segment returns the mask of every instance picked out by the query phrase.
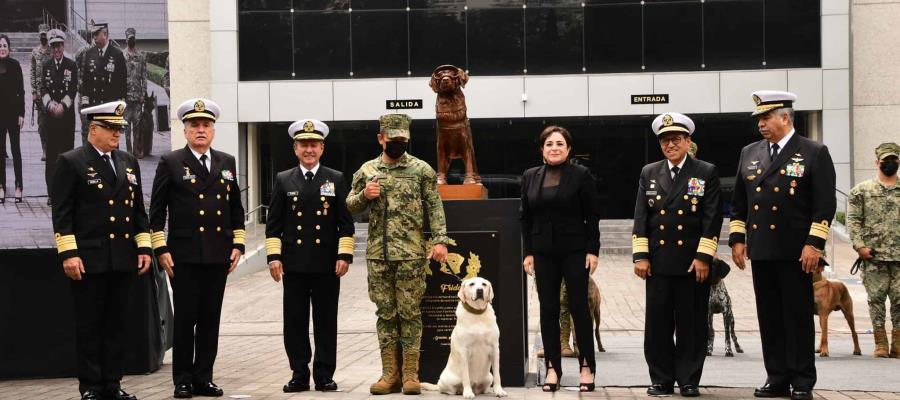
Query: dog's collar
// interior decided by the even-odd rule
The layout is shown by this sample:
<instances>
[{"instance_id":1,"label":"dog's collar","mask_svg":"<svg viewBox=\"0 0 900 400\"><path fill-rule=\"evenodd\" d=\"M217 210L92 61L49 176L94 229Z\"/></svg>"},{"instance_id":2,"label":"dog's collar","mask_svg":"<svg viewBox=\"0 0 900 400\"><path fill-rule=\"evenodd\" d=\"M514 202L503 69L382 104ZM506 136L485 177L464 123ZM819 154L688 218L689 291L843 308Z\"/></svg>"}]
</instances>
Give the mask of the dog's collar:
<instances>
[{"instance_id":1,"label":"dog's collar","mask_svg":"<svg viewBox=\"0 0 900 400\"><path fill-rule=\"evenodd\" d=\"M486 308L480 310L472 307L463 301L460 301L460 302L464 308L464 309L470 313L478 315L482 314L487 310L487 306Z\"/></svg>"}]
</instances>

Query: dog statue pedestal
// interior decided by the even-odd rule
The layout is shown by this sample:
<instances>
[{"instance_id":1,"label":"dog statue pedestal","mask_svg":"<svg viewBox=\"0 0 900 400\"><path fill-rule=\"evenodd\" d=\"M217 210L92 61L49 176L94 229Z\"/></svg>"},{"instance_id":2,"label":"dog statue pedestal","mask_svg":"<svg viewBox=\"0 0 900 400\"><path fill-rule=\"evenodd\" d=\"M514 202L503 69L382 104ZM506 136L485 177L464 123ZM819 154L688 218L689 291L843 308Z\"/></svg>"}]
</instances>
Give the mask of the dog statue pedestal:
<instances>
[{"instance_id":1,"label":"dog statue pedestal","mask_svg":"<svg viewBox=\"0 0 900 400\"><path fill-rule=\"evenodd\" d=\"M488 198L488 194L487 189L480 183L478 184L465 184L459 185L439 184L437 185L438 191L442 200L479 200Z\"/></svg>"}]
</instances>

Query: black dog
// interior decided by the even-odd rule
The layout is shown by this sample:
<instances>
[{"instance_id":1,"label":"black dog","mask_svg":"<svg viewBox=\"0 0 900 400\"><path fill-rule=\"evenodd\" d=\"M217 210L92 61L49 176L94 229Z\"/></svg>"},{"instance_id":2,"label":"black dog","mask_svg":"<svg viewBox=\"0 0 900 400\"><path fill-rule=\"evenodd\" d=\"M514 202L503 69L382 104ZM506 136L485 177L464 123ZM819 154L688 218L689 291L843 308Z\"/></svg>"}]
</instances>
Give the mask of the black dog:
<instances>
[{"instance_id":1,"label":"black dog","mask_svg":"<svg viewBox=\"0 0 900 400\"><path fill-rule=\"evenodd\" d=\"M729 265L721 260L715 258L710 279L711 286L710 291L708 317L708 328L709 334L707 351L707 355L712 355L715 338L715 330L713 326L713 318L714 314L723 314L725 333L726 350L725 357L734 357L731 346L732 339L734 340L735 350L739 353L743 353L736 336L735 331L735 325L731 300L724 282L724 278L730 270Z\"/></svg>"}]
</instances>

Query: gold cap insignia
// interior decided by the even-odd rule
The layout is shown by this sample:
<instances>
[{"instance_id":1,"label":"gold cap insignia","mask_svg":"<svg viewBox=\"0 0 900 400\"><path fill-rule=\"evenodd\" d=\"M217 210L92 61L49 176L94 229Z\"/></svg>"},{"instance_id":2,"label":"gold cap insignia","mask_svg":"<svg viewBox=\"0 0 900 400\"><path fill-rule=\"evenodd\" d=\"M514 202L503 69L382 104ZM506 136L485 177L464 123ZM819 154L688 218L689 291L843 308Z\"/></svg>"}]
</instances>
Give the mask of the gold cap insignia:
<instances>
[{"instance_id":1,"label":"gold cap insignia","mask_svg":"<svg viewBox=\"0 0 900 400\"><path fill-rule=\"evenodd\" d=\"M121 104L117 106L117 108L115 109L115 113L117 116L121 116L124 114L125 106Z\"/></svg>"},{"instance_id":2,"label":"gold cap insignia","mask_svg":"<svg viewBox=\"0 0 900 400\"><path fill-rule=\"evenodd\" d=\"M756 105L759 105L762 101L759 96L754 94L752 97L752 98Z\"/></svg>"},{"instance_id":3,"label":"gold cap insignia","mask_svg":"<svg viewBox=\"0 0 900 400\"><path fill-rule=\"evenodd\" d=\"M194 109L194 110L198 112L202 112L205 111L205 105L203 101L202 100L198 100L195 102Z\"/></svg>"},{"instance_id":4,"label":"gold cap insignia","mask_svg":"<svg viewBox=\"0 0 900 400\"><path fill-rule=\"evenodd\" d=\"M303 131L306 132L314 132L315 130L314 125L312 121L306 121L303 126Z\"/></svg>"},{"instance_id":5,"label":"gold cap insignia","mask_svg":"<svg viewBox=\"0 0 900 400\"><path fill-rule=\"evenodd\" d=\"M663 118L662 120L663 126L669 126L673 125L674 122L672 117L670 115L666 114Z\"/></svg>"}]
</instances>

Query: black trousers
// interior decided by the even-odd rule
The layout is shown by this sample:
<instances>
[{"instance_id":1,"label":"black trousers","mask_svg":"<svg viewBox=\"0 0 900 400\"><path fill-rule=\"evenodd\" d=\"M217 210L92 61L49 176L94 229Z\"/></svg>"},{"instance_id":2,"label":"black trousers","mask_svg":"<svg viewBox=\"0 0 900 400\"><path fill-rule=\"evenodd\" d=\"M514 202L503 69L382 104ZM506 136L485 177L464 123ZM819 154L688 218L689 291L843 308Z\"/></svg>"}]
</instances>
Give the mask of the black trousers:
<instances>
[{"instance_id":1,"label":"black trousers","mask_svg":"<svg viewBox=\"0 0 900 400\"><path fill-rule=\"evenodd\" d=\"M544 348L545 364L553 367L559 377L562 373L561 368L560 328L559 324L560 296L560 286L563 278L568 292L568 305L574 324L574 330L579 349L579 365L589 365L592 374L595 370L595 362L594 339L592 335L592 322L588 305L588 288L589 270L585 268L586 252L573 252L561 254L534 254L535 277L540 304L540 322Z\"/></svg>"},{"instance_id":2,"label":"black trousers","mask_svg":"<svg viewBox=\"0 0 900 400\"><path fill-rule=\"evenodd\" d=\"M82 281L71 281L76 323L76 360L79 391L83 394L86 390L105 391L119 389L123 371L123 363L124 349L123 338L127 320L127 310L130 294L135 281L135 274L128 272L106 272L98 273L82 274Z\"/></svg>"},{"instance_id":3,"label":"black trousers","mask_svg":"<svg viewBox=\"0 0 900 400\"><path fill-rule=\"evenodd\" d=\"M312 355L309 337L310 304L312 307L312 314L315 351L313 362L312 378L316 384L323 384L332 380L336 365L337 320L340 279L333 273L314 274L298 273L285 273L284 278L283 311L284 315L284 339L285 347L294 378L308 382L310 375L308 365Z\"/></svg>"},{"instance_id":4,"label":"black trousers","mask_svg":"<svg viewBox=\"0 0 900 400\"><path fill-rule=\"evenodd\" d=\"M656 275L646 278L646 312L645 321L644 352L652 383L673 386L676 381L680 387L687 385L699 385L705 360L708 335L707 313L710 288L708 283L697 284L694 275L676 276Z\"/></svg>"},{"instance_id":5,"label":"black trousers","mask_svg":"<svg viewBox=\"0 0 900 400\"><path fill-rule=\"evenodd\" d=\"M22 159L20 141L20 130L18 125L17 116L0 121L0 187L6 188L6 138L8 133L10 145L12 152L15 180L15 187L19 188L23 188L22 173Z\"/></svg>"},{"instance_id":6,"label":"black trousers","mask_svg":"<svg viewBox=\"0 0 900 400\"><path fill-rule=\"evenodd\" d=\"M213 380L213 368L217 353L220 318L228 267L228 263L218 264L179 264L176 259L174 270L175 274L172 280L174 304L173 372L173 380L175 384L202 384Z\"/></svg>"},{"instance_id":7,"label":"black trousers","mask_svg":"<svg viewBox=\"0 0 900 400\"><path fill-rule=\"evenodd\" d=\"M814 361L815 341L814 320L814 301L812 285L812 275L802 272L800 261L752 261L752 273L764 362L767 373L767 383L779 386L791 385L796 390L811 391L816 383L817 377Z\"/></svg>"},{"instance_id":8,"label":"black trousers","mask_svg":"<svg viewBox=\"0 0 900 400\"><path fill-rule=\"evenodd\" d=\"M46 154L45 179L48 190L48 196L51 196L50 189L52 186L52 180L55 173L57 159L59 155L74 148L74 116L65 116L61 118L53 118L48 115L45 119L46 127Z\"/></svg>"}]
</instances>

